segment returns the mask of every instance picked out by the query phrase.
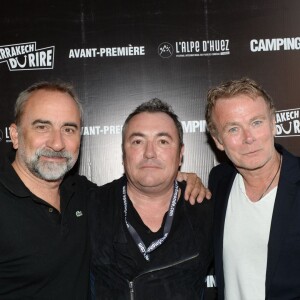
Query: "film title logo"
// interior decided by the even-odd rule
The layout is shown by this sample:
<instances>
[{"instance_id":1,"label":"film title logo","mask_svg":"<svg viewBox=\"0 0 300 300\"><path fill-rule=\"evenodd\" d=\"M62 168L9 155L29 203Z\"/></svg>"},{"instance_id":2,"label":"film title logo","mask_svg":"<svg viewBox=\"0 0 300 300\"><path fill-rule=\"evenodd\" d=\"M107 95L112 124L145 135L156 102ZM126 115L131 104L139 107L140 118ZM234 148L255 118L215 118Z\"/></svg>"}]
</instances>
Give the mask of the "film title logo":
<instances>
[{"instance_id":1,"label":"film title logo","mask_svg":"<svg viewBox=\"0 0 300 300\"><path fill-rule=\"evenodd\" d=\"M300 136L300 108L295 109L276 111L276 137L285 137Z\"/></svg>"},{"instance_id":2,"label":"film title logo","mask_svg":"<svg viewBox=\"0 0 300 300\"><path fill-rule=\"evenodd\" d=\"M264 52L279 51L300 50L300 37L294 37L292 38L283 38L263 39L252 39L250 42L250 51L253 52Z\"/></svg>"},{"instance_id":3,"label":"film title logo","mask_svg":"<svg viewBox=\"0 0 300 300\"><path fill-rule=\"evenodd\" d=\"M39 49L36 49L36 42L30 42L26 43L0 46L0 63L6 62L8 66L10 71L40 70L47 69L53 69L54 65L54 53L55 47L53 46L48 47Z\"/></svg>"}]
</instances>

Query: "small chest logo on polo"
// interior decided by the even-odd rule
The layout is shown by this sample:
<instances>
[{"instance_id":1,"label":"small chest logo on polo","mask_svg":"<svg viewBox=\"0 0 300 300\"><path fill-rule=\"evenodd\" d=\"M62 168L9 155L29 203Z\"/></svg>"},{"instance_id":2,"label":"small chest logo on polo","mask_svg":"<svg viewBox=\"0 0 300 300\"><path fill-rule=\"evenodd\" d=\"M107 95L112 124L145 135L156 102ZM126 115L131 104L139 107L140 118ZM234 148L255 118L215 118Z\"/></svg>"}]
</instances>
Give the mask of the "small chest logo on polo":
<instances>
[{"instance_id":1,"label":"small chest logo on polo","mask_svg":"<svg viewBox=\"0 0 300 300\"><path fill-rule=\"evenodd\" d=\"M83 214L82 211L76 211L75 215L76 213L76 217L80 217L84 215Z\"/></svg>"}]
</instances>

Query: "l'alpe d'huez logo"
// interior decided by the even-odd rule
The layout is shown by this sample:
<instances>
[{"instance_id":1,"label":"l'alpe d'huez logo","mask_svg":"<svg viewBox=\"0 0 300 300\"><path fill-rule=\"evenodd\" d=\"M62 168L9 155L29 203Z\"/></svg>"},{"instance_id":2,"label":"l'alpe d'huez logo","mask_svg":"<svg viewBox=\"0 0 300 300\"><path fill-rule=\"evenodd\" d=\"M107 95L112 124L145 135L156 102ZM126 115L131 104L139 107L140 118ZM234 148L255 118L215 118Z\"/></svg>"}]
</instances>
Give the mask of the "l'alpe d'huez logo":
<instances>
[{"instance_id":1,"label":"l'alpe d'huez logo","mask_svg":"<svg viewBox=\"0 0 300 300\"><path fill-rule=\"evenodd\" d=\"M27 42L29 43L24 43L8 45L0 46L0 63L6 62L10 71L37 70L49 69L53 69L54 65L54 53L55 47L53 46L48 47L39 49L36 49L36 42Z\"/></svg>"},{"instance_id":2,"label":"l'alpe d'huez logo","mask_svg":"<svg viewBox=\"0 0 300 300\"><path fill-rule=\"evenodd\" d=\"M158 47L158 54L163 58L168 58L172 56L174 51L173 47L170 43L166 42L161 43Z\"/></svg>"},{"instance_id":3,"label":"l'alpe d'huez logo","mask_svg":"<svg viewBox=\"0 0 300 300\"><path fill-rule=\"evenodd\" d=\"M171 57L174 52L176 57L191 57L210 56L229 55L230 53L229 39L223 39L219 40L204 40L182 41L175 41L174 46L168 42L161 43L158 47L158 54L163 58L167 58Z\"/></svg>"},{"instance_id":4,"label":"l'alpe d'huez logo","mask_svg":"<svg viewBox=\"0 0 300 300\"><path fill-rule=\"evenodd\" d=\"M300 108L295 108L297 109L292 109L286 110L276 111L276 137L283 137L300 136Z\"/></svg>"}]
</instances>

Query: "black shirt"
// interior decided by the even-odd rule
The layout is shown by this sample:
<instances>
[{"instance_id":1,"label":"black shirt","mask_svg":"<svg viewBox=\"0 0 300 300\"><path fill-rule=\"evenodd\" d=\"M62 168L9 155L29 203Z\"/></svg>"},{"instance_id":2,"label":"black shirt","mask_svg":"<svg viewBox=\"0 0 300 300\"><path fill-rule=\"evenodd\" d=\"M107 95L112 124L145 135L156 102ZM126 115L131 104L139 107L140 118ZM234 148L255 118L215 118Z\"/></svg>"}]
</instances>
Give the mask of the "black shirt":
<instances>
[{"instance_id":1,"label":"black shirt","mask_svg":"<svg viewBox=\"0 0 300 300\"><path fill-rule=\"evenodd\" d=\"M154 232L149 228L144 223L140 216L134 207L131 201L128 196L128 221L134 228L140 237L147 248L149 247L152 242L159 239L163 237L163 233L167 214L168 212L165 213L161 226L158 231ZM132 270L130 274L128 274L128 278L132 279L145 270L151 265L149 261L147 261L139 250L136 244L128 230L125 230L129 243L132 249L134 249L136 256L135 256L137 264L130 270ZM150 260L154 258L159 255L159 251L154 251L149 254ZM175 212L176 215L176 209Z\"/></svg>"},{"instance_id":2,"label":"black shirt","mask_svg":"<svg viewBox=\"0 0 300 300\"><path fill-rule=\"evenodd\" d=\"M167 210L166 212L163 219L160 229L158 231L154 232L146 226L138 213L134 207L130 199L128 197L128 219L129 223L133 226L141 238L146 247L149 247L152 242L162 237L163 235L163 231L167 213Z\"/></svg>"},{"instance_id":3,"label":"black shirt","mask_svg":"<svg viewBox=\"0 0 300 300\"><path fill-rule=\"evenodd\" d=\"M78 299L82 300L87 299L89 274L89 247L87 233L87 221L86 198L88 189L93 186L85 177L76 175L66 177L60 187L61 199L61 213L49 204L31 193L22 182L11 166L5 172L0 174L0 299L56 299Z\"/></svg>"},{"instance_id":4,"label":"black shirt","mask_svg":"<svg viewBox=\"0 0 300 300\"><path fill-rule=\"evenodd\" d=\"M184 186L179 184L182 192L177 204L171 229L167 239L150 254L150 261L146 261L129 232L125 222L123 195L123 188L126 183L126 178L124 177L103 186L94 191L89 202L89 220L92 252L91 267L91 288L93 299L106 300L129 300L134 294L134 299L165 299L178 299L182 300L201 299L204 288L204 282L207 271L212 259L212 226L213 206L212 202L208 201L192 206L183 199ZM138 233L146 245L151 239L147 240L147 227L143 223L139 216L135 215L131 219L130 213L137 214L128 202L128 220Z\"/></svg>"}]
</instances>

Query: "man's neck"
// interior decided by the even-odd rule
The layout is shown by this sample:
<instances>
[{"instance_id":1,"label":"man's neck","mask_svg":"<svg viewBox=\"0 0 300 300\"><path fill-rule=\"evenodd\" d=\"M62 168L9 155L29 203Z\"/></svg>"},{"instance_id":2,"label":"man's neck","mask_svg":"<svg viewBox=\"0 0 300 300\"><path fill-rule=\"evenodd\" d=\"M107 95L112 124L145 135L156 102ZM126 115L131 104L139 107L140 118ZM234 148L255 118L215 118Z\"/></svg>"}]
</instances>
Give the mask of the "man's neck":
<instances>
[{"instance_id":1,"label":"man's neck","mask_svg":"<svg viewBox=\"0 0 300 300\"><path fill-rule=\"evenodd\" d=\"M155 192L149 193L151 192L140 190L138 189L129 182L128 181L127 188L127 193L134 207L140 216L143 222L151 231L155 232L159 230L161 226L165 213L168 211L174 189L173 185L167 189L159 193Z\"/></svg>"},{"instance_id":2,"label":"man's neck","mask_svg":"<svg viewBox=\"0 0 300 300\"><path fill-rule=\"evenodd\" d=\"M276 186L278 185L279 178L281 165L281 157L279 153L276 153L273 159L272 159L263 167L256 170L239 170L243 178L247 196L251 201L256 202L260 200L264 196Z\"/></svg>"},{"instance_id":3,"label":"man's neck","mask_svg":"<svg viewBox=\"0 0 300 300\"><path fill-rule=\"evenodd\" d=\"M60 193L59 189L61 180L53 181L47 181L39 178L35 176L25 168L16 160L11 164L17 174L20 178L26 187L35 195L48 203L59 211L60 211Z\"/></svg>"}]
</instances>

